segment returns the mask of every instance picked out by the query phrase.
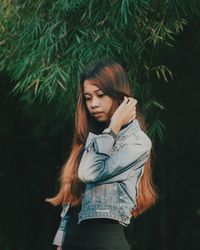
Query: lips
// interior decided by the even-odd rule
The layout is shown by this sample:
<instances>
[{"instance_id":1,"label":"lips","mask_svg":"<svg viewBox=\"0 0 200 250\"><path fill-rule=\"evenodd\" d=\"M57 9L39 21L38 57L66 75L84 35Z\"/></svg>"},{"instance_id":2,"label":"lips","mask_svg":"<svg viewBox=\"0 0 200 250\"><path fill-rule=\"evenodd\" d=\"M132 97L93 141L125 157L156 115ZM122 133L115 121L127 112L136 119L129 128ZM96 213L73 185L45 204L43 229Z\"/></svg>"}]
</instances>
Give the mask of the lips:
<instances>
[{"instance_id":1,"label":"lips","mask_svg":"<svg viewBox=\"0 0 200 250\"><path fill-rule=\"evenodd\" d=\"M97 116L102 114L104 112L96 112L91 114L95 115L93 116Z\"/></svg>"}]
</instances>

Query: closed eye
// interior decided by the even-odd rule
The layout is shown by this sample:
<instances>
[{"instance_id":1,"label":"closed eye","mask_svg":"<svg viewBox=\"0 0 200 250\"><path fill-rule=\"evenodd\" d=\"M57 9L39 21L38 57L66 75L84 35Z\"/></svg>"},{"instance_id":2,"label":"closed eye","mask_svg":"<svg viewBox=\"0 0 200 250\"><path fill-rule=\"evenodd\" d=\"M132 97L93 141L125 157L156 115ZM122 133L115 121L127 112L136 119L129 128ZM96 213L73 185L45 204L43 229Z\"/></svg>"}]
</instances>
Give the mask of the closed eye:
<instances>
[{"instance_id":1,"label":"closed eye","mask_svg":"<svg viewBox=\"0 0 200 250\"><path fill-rule=\"evenodd\" d=\"M87 101L91 99L91 97L85 96L84 95L84 99ZM103 93L101 94L96 95L99 97L102 97L106 95Z\"/></svg>"},{"instance_id":2,"label":"closed eye","mask_svg":"<svg viewBox=\"0 0 200 250\"><path fill-rule=\"evenodd\" d=\"M99 94L98 97L101 97L105 95L106 94Z\"/></svg>"},{"instance_id":3,"label":"closed eye","mask_svg":"<svg viewBox=\"0 0 200 250\"><path fill-rule=\"evenodd\" d=\"M92 99L89 97L85 97L84 95L84 98L86 101Z\"/></svg>"}]
</instances>

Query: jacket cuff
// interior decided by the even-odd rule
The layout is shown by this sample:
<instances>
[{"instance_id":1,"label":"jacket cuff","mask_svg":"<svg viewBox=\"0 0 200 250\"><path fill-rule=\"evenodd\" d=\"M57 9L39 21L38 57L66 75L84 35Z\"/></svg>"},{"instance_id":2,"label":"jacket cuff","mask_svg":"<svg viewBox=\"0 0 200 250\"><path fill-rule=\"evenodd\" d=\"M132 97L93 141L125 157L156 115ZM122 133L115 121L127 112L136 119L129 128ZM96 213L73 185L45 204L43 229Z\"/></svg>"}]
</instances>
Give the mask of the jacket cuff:
<instances>
[{"instance_id":1,"label":"jacket cuff","mask_svg":"<svg viewBox=\"0 0 200 250\"><path fill-rule=\"evenodd\" d=\"M85 150L88 151L91 149L89 148L93 146L93 147L95 151L96 152L101 154L105 154L109 156L110 156L111 152L112 152L112 148L115 142L115 140L112 135L108 134L101 134L97 135L91 132L89 132L86 142L85 146Z\"/></svg>"},{"instance_id":2,"label":"jacket cuff","mask_svg":"<svg viewBox=\"0 0 200 250\"><path fill-rule=\"evenodd\" d=\"M65 235L65 231L61 230L58 229L55 236L53 241L53 245L60 246L62 246L62 244L64 240Z\"/></svg>"}]
</instances>

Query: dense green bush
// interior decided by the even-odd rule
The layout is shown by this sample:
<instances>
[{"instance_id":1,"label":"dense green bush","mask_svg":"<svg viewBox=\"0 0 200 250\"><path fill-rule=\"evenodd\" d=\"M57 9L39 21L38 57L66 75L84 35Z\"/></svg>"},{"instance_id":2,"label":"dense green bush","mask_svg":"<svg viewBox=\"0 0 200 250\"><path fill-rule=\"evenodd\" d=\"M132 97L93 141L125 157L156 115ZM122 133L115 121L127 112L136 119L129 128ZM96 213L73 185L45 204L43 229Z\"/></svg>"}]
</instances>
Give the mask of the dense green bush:
<instances>
[{"instance_id":1,"label":"dense green bush","mask_svg":"<svg viewBox=\"0 0 200 250\"><path fill-rule=\"evenodd\" d=\"M79 77L84 65L102 56L109 56L122 64L127 71L133 89L149 124L149 133L153 140L157 134L161 140L163 136L164 125L160 119L160 114L163 109L162 100L157 100L152 89L156 80L163 84L173 79L173 71L161 59L161 55L175 45L177 35L181 32L190 20L200 15L199 1L189 0L109 0L99 0L95 1L89 0L60 0L48 1L42 0L28 1L17 0L13 1L1 0L0 11L0 70L6 71L13 83L11 94L19 94L20 100L25 103L24 108L26 112L37 116L38 106L44 120L51 119L45 115L50 104L51 116L54 121L56 116L62 119L73 117L76 98L75 94ZM32 102L37 109L30 108Z\"/></svg>"}]
</instances>

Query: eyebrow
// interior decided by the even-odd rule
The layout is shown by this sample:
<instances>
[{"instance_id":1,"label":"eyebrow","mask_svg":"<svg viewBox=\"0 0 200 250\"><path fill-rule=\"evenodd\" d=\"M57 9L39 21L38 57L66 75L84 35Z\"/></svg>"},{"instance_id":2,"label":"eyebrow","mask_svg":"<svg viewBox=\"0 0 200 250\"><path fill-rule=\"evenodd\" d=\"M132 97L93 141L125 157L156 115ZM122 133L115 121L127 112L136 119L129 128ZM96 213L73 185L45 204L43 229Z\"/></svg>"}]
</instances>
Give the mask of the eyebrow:
<instances>
[{"instance_id":1,"label":"eyebrow","mask_svg":"<svg viewBox=\"0 0 200 250\"><path fill-rule=\"evenodd\" d=\"M98 89L93 92L103 91L101 89ZM90 96L90 93L84 92L84 96L85 94L89 94Z\"/></svg>"}]
</instances>

